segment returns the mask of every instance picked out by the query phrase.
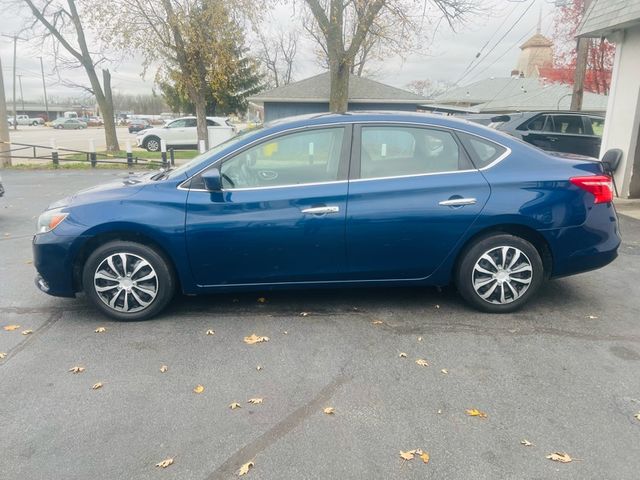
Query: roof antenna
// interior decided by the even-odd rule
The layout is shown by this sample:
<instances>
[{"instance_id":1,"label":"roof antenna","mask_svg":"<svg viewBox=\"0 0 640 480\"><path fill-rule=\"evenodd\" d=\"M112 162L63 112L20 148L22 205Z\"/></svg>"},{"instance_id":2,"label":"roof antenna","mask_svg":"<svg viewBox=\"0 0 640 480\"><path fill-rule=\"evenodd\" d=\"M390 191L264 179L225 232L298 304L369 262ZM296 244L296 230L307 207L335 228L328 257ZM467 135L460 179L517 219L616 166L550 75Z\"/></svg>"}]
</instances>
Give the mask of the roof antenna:
<instances>
[{"instance_id":1,"label":"roof antenna","mask_svg":"<svg viewBox=\"0 0 640 480\"><path fill-rule=\"evenodd\" d=\"M541 30L542 14L542 3L540 3L539 8L539 16L537 24L536 32L537 34L541 34Z\"/></svg>"}]
</instances>

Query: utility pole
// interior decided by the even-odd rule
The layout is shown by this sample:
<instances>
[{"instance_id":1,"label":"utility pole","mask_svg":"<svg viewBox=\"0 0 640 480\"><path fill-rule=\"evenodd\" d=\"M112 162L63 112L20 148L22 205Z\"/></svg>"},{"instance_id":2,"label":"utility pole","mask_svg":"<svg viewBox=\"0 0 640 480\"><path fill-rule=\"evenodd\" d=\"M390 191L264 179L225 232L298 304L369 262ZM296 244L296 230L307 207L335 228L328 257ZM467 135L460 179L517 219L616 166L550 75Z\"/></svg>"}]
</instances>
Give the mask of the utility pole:
<instances>
[{"instance_id":1,"label":"utility pole","mask_svg":"<svg viewBox=\"0 0 640 480\"><path fill-rule=\"evenodd\" d=\"M22 76L20 73L18 76L19 81L20 93L21 102L23 114L27 113L25 111L23 92L22 83Z\"/></svg>"},{"instance_id":2,"label":"utility pole","mask_svg":"<svg viewBox=\"0 0 640 480\"><path fill-rule=\"evenodd\" d=\"M42 78L43 90L44 94L44 98L46 117L46 121L50 121L49 115L48 104L45 79L43 66L43 62L42 57L39 57L40 61Z\"/></svg>"},{"instance_id":3,"label":"utility pole","mask_svg":"<svg viewBox=\"0 0 640 480\"><path fill-rule=\"evenodd\" d=\"M16 94L16 63L17 41L17 35L13 35L13 40L14 44L13 53L13 111L14 115L13 120L13 124L14 130L17 130L17 123L18 125L17 117Z\"/></svg>"},{"instance_id":4,"label":"utility pole","mask_svg":"<svg viewBox=\"0 0 640 480\"><path fill-rule=\"evenodd\" d=\"M573 93L571 99L570 110L580 111L582 107L584 89L584 85L590 40L589 38L579 37L577 43L577 50L576 67L574 77ZM584 0L582 16L583 18L586 13L591 2L591 0Z\"/></svg>"},{"instance_id":5,"label":"utility pole","mask_svg":"<svg viewBox=\"0 0 640 480\"><path fill-rule=\"evenodd\" d=\"M9 141L10 141L7 117L6 101L5 96L3 73L1 59L0 60L0 167L11 166L10 148Z\"/></svg>"}]
</instances>

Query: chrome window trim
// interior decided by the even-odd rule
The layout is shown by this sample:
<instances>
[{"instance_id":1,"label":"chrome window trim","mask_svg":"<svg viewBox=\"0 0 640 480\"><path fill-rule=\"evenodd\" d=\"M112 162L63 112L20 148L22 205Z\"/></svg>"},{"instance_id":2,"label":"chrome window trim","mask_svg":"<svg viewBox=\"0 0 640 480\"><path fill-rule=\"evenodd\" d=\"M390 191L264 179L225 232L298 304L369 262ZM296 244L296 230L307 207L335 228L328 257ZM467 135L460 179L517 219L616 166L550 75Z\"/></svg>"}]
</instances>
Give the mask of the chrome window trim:
<instances>
[{"instance_id":1,"label":"chrome window trim","mask_svg":"<svg viewBox=\"0 0 640 480\"><path fill-rule=\"evenodd\" d=\"M381 124L404 125L438 128L446 130L451 130L478 137L483 140L491 142L504 148L505 152L488 165L479 169L471 169L442 172L435 172L420 174L403 175L386 177L368 178L365 179L361 178L333 181L299 184L258 187L251 187L232 189L222 189L223 192L233 191L254 190L297 187L326 184L402 178L406 178L426 176L456 173L465 173L488 170L498 164L512 153L511 148L501 143L478 134L454 127L418 122L374 120L372 121L362 121L340 122L333 124L329 124L313 125L298 127L288 130L273 133L255 140L248 144L234 150L212 163L203 168L179 184L177 188L183 190L188 190L196 192L209 192L205 189L191 189L183 185L188 182L215 163L220 163L244 148L249 148L257 143L275 136L291 132L295 132L308 129L336 126L345 126L349 124L354 125L366 126L370 124Z\"/></svg>"}]
</instances>

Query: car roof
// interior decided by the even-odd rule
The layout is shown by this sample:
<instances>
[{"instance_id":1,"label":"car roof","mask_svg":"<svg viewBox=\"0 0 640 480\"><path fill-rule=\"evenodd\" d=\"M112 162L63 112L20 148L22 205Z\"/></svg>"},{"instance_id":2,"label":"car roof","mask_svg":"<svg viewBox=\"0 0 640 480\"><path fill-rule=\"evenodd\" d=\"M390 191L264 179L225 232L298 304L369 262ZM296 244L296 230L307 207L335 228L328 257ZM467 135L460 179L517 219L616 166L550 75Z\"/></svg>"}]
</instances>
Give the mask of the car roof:
<instances>
[{"instance_id":1,"label":"car roof","mask_svg":"<svg viewBox=\"0 0 640 480\"><path fill-rule=\"evenodd\" d=\"M206 118L208 119L221 121L228 120L228 117L214 116L207 116ZM196 117L194 116L186 116L182 117L179 117L174 119L168 120L171 121L186 119L196 119Z\"/></svg>"}]
</instances>

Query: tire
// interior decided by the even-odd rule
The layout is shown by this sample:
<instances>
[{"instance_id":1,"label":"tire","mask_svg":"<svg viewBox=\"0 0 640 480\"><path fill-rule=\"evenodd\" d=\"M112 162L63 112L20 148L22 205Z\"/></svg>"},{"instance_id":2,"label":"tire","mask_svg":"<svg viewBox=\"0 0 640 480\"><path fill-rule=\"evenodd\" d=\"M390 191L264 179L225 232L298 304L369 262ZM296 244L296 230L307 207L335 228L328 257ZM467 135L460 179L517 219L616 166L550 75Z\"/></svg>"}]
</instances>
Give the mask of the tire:
<instances>
[{"instance_id":1,"label":"tire","mask_svg":"<svg viewBox=\"0 0 640 480\"><path fill-rule=\"evenodd\" d=\"M83 290L94 306L111 318L121 321L133 321L149 319L161 312L172 299L176 289L175 276L169 263L164 256L151 247L139 243L124 241L112 241L101 246L92 253L84 264L82 280ZM123 255L125 259L125 269L123 270Z\"/></svg>"},{"instance_id":2,"label":"tire","mask_svg":"<svg viewBox=\"0 0 640 480\"><path fill-rule=\"evenodd\" d=\"M537 293L545 278L544 266L539 252L531 243L524 239L510 234L495 234L480 238L464 250L461 256L456 273L456 285L462 297L472 306L481 311L492 313L508 313L519 309Z\"/></svg>"},{"instance_id":3,"label":"tire","mask_svg":"<svg viewBox=\"0 0 640 480\"><path fill-rule=\"evenodd\" d=\"M161 139L155 136L150 136L144 140L144 142L143 146L150 152L159 152L161 148Z\"/></svg>"},{"instance_id":4,"label":"tire","mask_svg":"<svg viewBox=\"0 0 640 480\"><path fill-rule=\"evenodd\" d=\"M39 122L35 121L33 121L32 124L32 126L38 126L39 124Z\"/></svg>"}]
</instances>

